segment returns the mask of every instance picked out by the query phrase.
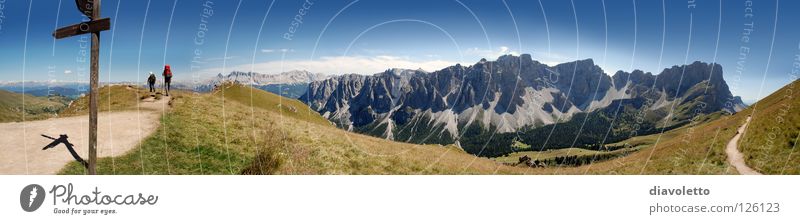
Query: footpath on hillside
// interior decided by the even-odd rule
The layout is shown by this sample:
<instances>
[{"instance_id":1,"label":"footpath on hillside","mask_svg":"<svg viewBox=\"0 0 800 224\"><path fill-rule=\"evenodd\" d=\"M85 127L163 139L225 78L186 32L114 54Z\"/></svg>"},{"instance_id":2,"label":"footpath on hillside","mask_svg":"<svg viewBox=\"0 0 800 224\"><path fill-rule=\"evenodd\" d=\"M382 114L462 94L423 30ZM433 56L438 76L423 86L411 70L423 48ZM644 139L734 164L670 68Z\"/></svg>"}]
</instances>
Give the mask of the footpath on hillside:
<instances>
[{"instance_id":1,"label":"footpath on hillside","mask_svg":"<svg viewBox=\"0 0 800 224\"><path fill-rule=\"evenodd\" d=\"M752 118L748 117L745 123L738 129L736 134L729 142L726 147L726 153L728 158L728 162L742 175L760 175L762 174L746 165L743 154L738 149L738 142L741 137L746 129L747 126Z\"/></svg>"},{"instance_id":2,"label":"footpath on hillside","mask_svg":"<svg viewBox=\"0 0 800 224\"><path fill-rule=\"evenodd\" d=\"M0 175L9 174L55 174L68 163L74 160L63 144L47 150L41 149L53 140L40 136L43 134L57 138L62 134L68 135L69 142L73 144L76 151L83 159L88 159L88 115L71 117L55 118L46 120L8 123L0 123ZM170 97L163 97L157 100L151 97L142 101L139 105L139 110L99 113L98 120L98 158L122 155L134 148L145 138L153 133L160 124L159 119L162 114L169 106Z\"/></svg>"}]
</instances>

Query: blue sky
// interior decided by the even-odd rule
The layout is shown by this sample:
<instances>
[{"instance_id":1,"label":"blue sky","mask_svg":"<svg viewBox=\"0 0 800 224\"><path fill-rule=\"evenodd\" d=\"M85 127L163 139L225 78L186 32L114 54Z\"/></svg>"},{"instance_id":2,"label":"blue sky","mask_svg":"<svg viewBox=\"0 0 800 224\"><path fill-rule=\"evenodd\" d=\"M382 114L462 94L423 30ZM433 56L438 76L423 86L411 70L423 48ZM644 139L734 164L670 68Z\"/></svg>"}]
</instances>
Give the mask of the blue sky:
<instances>
[{"instance_id":1,"label":"blue sky","mask_svg":"<svg viewBox=\"0 0 800 224\"><path fill-rule=\"evenodd\" d=\"M666 67L697 61L716 62L723 65L725 77L735 94L750 102L767 95L788 82L796 55L800 54L800 3L796 1L697 0L693 5L688 1L662 1L605 0L460 0L409 0L311 1L310 5L303 0L234 0L224 1L174 0L104 0L102 16L112 18L112 30L103 32L101 39L101 81L143 81L148 71L159 72L165 62L172 65L177 79L202 78L235 70L268 73L300 69L329 74L354 73L371 74L391 67L437 69L456 63L473 64L482 58L493 59L502 54L531 53L535 59L549 64L591 58L609 74L619 70L639 69L656 73ZM76 37L54 41L50 35L55 28L76 23L82 19L71 0L0 0L0 81L37 80L83 81L88 79L87 49L83 39ZM299 16L303 19L290 40L282 38ZM195 42L202 25L208 29L202 33L202 45ZM304 15L297 16L304 3L309 7ZM748 34L743 34L751 21L754 29ZM743 59L739 58L743 48L750 49ZM211 17L203 17L204 10L213 10ZM752 17L746 17L748 8L752 9Z\"/></svg>"}]
</instances>

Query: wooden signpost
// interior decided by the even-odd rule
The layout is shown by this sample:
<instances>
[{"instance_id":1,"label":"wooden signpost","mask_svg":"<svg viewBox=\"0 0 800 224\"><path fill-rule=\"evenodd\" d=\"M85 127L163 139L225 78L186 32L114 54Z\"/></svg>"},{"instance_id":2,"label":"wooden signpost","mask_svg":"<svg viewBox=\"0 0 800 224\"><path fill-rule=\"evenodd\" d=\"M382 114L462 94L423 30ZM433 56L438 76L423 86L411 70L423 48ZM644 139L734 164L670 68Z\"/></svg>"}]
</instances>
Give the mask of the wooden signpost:
<instances>
[{"instance_id":1,"label":"wooden signpost","mask_svg":"<svg viewBox=\"0 0 800 224\"><path fill-rule=\"evenodd\" d=\"M52 35L57 39L91 33L90 83L89 106L89 150L88 173L92 175L96 174L97 148L97 119L98 113L97 109L99 77L99 57L100 31L110 30L110 18L101 19L100 12L101 0L75 0L78 10L85 15L89 17L90 21L77 24L57 29Z\"/></svg>"}]
</instances>

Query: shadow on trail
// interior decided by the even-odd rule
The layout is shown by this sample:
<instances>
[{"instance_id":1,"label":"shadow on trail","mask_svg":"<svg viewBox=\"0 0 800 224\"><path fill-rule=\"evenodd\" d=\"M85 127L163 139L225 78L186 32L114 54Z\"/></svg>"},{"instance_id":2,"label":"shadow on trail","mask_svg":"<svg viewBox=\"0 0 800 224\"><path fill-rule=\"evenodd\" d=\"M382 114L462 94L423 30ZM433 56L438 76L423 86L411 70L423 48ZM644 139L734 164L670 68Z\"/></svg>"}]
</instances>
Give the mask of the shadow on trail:
<instances>
[{"instance_id":1,"label":"shadow on trail","mask_svg":"<svg viewBox=\"0 0 800 224\"><path fill-rule=\"evenodd\" d=\"M66 134L62 134L59 138L55 138L42 134L40 135L44 137L53 140L55 140L41 149L45 150L53 148L63 143L66 147L74 159L80 163L86 168L88 169L88 163L77 154L73 147L74 145L70 143L67 139L69 138Z\"/></svg>"}]
</instances>

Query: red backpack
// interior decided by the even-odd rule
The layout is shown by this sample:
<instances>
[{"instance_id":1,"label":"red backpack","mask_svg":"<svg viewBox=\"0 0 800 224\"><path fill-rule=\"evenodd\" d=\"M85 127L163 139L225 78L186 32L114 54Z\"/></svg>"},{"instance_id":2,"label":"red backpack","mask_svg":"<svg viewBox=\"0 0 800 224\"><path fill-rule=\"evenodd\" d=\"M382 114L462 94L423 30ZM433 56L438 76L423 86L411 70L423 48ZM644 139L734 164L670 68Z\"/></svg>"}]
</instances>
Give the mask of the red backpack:
<instances>
[{"instance_id":1,"label":"red backpack","mask_svg":"<svg viewBox=\"0 0 800 224\"><path fill-rule=\"evenodd\" d=\"M163 76L167 78L171 78L172 76L172 74L171 69L169 65L166 65L165 68L163 75Z\"/></svg>"}]
</instances>

